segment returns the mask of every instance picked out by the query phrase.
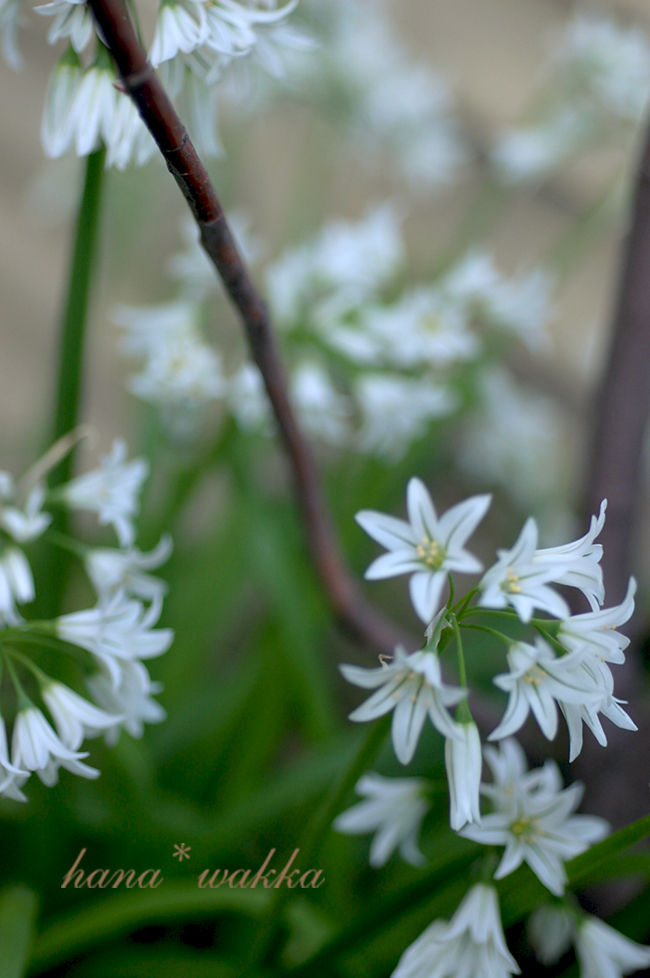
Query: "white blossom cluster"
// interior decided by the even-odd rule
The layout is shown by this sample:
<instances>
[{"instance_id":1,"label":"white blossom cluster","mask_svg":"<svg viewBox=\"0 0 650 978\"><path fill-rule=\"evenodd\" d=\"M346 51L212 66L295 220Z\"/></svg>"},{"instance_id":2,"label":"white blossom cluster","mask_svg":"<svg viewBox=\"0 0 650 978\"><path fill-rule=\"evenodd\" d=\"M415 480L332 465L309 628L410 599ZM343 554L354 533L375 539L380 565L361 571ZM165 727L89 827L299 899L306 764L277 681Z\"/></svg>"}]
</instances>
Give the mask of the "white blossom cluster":
<instances>
[{"instance_id":1,"label":"white blossom cluster","mask_svg":"<svg viewBox=\"0 0 650 978\"><path fill-rule=\"evenodd\" d=\"M532 121L503 133L494 149L493 162L505 179L516 183L539 179L569 158L590 146L605 141L626 144L644 115L650 98L650 41L639 28L622 26L607 17L578 12L555 41L550 60L547 86L540 110Z\"/></svg>"},{"instance_id":2,"label":"white blossom cluster","mask_svg":"<svg viewBox=\"0 0 650 978\"><path fill-rule=\"evenodd\" d=\"M148 56L181 113L200 153L214 157L222 151L217 127L216 85L232 63L255 57L265 70L278 75L282 70L282 50L307 44L300 34L287 30L284 20L296 7L298 0L281 3L268 0L161 0ZM49 157L58 157L70 151L83 157L104 145L107 150L107 165L122 169L131 163L142 165L155 153L155 145L129 96L120 90L112 61L96 32L89 6L82 0L50 0L35 7L36 12L50 19L47 37L50 44L67 43L68 47L50 76L41 129L43 148ZM4 55L14 68L21 64L16 34L24 16L22 0L0 0L0 33Z\"/></svg>"},{"instance_id":3,"label":"white blossom cluster","mask_svg":"<svg viewBox=\"0 0 650 978\"><path fill-rule=\"evenodd\" d=\"M149 469L144 459L127 459L125 443L117 439L110 453L103 457L98 467L51 491L42 481L53 456L60 457L57 447L19 481L6 472L0 472L0 682L13 690L17 709L8 735L6 715L0 716L0 795L24 801L23 786L34 772L47 786L57 782L60 767L84 777L95 778L99 771L85 763L84 739L103 735L113 743L123 728L134 736L141 736L144 723L163 720L164 710L152 697L161 687L151 680L144 662L167 651L173 639L171 629L155 628L161 613L166 584L150 573L168 558L172 542L164 537L151 553L142 553L134 544L139 492ZM93 546L52 531L48 542L75 553L82 562L96 598L92 607L64 614L52 620L36 620L22 614L37 597L27 546L47 534L55 507L95 515L100 525L110 527L118 546ZM85 683L87 696L83 696L56 677L57 663L66 652L78 663L79 681Z\"/></svg>"},{"instance_id":4,"label":"white blossom cluster","mask_svg":"<svg viewBox=\"0 0 650 978\"><path fill-rule=\"evenodd\" d=\"M422 481L412 478L407 487L407 520L367 509L357 514L357 522L385 551L368 566L366 577L373 580L408 574L412 608L426 628L426 640L420 650L409 653L400 647L376 669L343 664L341 670L346 680L371 692L368 698L349 715L352 720L365 723L392 712L391 738L397 759L403 764L411 762L427 719L443 738L451 828L465 838L503 850L499 863L485 862L483 882L470 890L450 923L436 921L407 949L393 973L395 978L473 978L477 975L504 976L520 973L507 948L500 923L497 896L488 878L501 879L525 863L555 898L564 899L568 880L564 863L606 836L610 827L600 818L575 813L584 789L577 782L565 788L557 765L549 760L540 768L528 770L524 753L513 737L531 714L548 740L556 737L559 717L564 717L570 738L569 761L582 751L584 724L602 746L607 744L602 717L629 731L637 728L615 695L612 666L623 663L629 640L619 630L633 614L635 583L632 578L622 603L606 608L599 537L605 521L605 501L582 537L555 547L539 548L536 520L528 518L512 548L498 550L496 562L487 570L466 545L490 507L490 495L473 496L439 515ZM424 862L417 838L433 797L425 778L388 779L368 773L356 788L366 799L338 817L334 827L345 833L374 832L370 862L382 867L396 849L414 866ZM640 947L593 918L582 916L567 903L570 925L554 928L559 957L574 939L583 978L604 975L616 978L650 962L650 948ZM492 680L508 697L503 717L486 739L499 744L483 746L468 703L471 669L470 640L478 628L504 644L507 669ZM443 659L455 645L460 685L449 684L442 675ZM457 574L480 575L472 588L459 599L455 584ZM572 614L565 596L568 590L578 593L590 610ZM531 928L533 948L539 944L540 923L534 917ZM491 776L484 779L484 761Z\"/></svg>"},{"instance_id":5,"label":"white blossom cluster","mask_svg":"<svg viewBox=\"0 0 650 978\"><path fill-rule=\"evenodd\" d=\"M265 269L266 290L274 323L281 333L290 370L291 394L306 433L329 447L396 460L431 430L432 423L456 413L463 405L464 377L489 354L490 345L502 334L536 350L548 342L545 327L552 315L553 279L539 268L504 278L486 251L471 250L431 284L403 287L402 282L406 251L396 207L386 204L369 209L359 222L330 221L313 239L283 254ZM270 430L270 418L262 384L254 368L231 357L227 367L199 328L210 316L218 285L213 270L198 243L195 229L184 230L184 249L171 259L168 270L176 285L176 298L162 306L118 308L113 317L124 330L123 350L142 368L128 383L138 397L160 406L170 427L186 426L188 432L218 401L244 430ZM234 224L244 254L255 258L261 251L241 217ZM530 458L531 467L540 465L540 456Z\"/></svg>"}]
</instances>

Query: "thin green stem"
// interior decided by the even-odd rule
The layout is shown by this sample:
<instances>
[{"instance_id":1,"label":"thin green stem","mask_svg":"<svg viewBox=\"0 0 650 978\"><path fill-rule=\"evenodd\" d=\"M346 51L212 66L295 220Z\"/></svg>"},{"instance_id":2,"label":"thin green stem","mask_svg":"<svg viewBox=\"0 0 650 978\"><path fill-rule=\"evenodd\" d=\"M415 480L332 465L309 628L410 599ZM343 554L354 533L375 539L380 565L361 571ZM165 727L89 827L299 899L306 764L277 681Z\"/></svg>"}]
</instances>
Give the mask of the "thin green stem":
<instances>
[{"instance_id":1,"label":"thin green stem","mask_svg":"<svg viewBox=\"0 0 650 978\"><path fill-rule=\"evenodd\" d=\"M493 629L488 626L466 624L462 627L473 630L477 630L492 635L509 646L515 643L514 642L513 638L495 629Z\"/></svg>"},{"instance_id":2,"label":"thin green stem","mask_svg":"<svg viewBox=\"0 0 650 978\"><path fill-rule=\"evenodd\" d=\"M105 149L101 147L87 157L83 188L77 218L66 294L61 318L58 349L58 366L51 441L56 442L79 424L85 341L90 296L96 265L102 194L104 179ZM68 560L63 555L56 563L56 568L50 560L44 572L45 579L41 589L44 617L54 617L60 610L66 583ZM51 471L50 486L54 488L69 481L74 468L75 452L74 446ZM68 521L67 511L62 510L55 515L51 529L65 533Z\"/></svg>"},{"instance_id":3,"label":"thin green stem","mask_svg":"<svg viewBox=\"0 0 650 978\"><path fill-rule=\"evenodd\" d=\"M460 685L464 688L468 689L466 666L462 639L460 627L457 619L455 615L450 615L450 620L455 634L458 666L459 678ZM468 723L472 721L472 717L470 709L466 699L463 699L459 704L457 709L456 718L459 722Z\"/></svg>"}]
</instances>

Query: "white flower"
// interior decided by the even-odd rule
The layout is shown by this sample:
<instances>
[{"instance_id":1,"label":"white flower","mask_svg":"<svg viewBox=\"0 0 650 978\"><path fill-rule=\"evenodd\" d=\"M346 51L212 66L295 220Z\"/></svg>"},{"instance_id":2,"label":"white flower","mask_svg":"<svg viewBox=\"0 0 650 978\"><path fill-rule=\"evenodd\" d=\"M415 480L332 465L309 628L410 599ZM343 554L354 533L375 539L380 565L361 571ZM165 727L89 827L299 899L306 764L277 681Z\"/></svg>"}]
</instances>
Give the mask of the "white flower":
<instances>
[{"instance_id":1,"label":"white flower","mask_svg":"<svg viewBox=\"0 0 650 978\"><path fill-rule=\"evenodd\" d=\"M87 753L80 753L68 748L57 735L40 710L33 706L29 706L20 710L15 721L12 740L12 762L15 767L36 772L45 785L54 785L58 779L58 767L63 767L75 774L88 778L95 778L100 774L97 770L81 763L81 759L87 756Z\"/></svg>"},{"instance_id":2,"label":"white flower","mask_svg":"<svg viewBox=\"0 0 650 978\"><path fill-rule=\"evenodd\" d=\"M148 463L143 459L136 459L126 462L127 449L123 440L115 439L111 453L102 458L100 467L67 483L60 491L65 503L73 508L97 513L101 525L113 525L121 546L131 546L135 535L132 520L138 509L137 497L148 472Z\"/></svg>"},{"instance_id":3,"label":"white flower","mask_svg":"<svg viewBox=\"0 0 650 978\"><path fill-rule=\"evenodd\" d=\"M0 715L0 794L15 800L24 801L28 800L19 788L29 776L28 772L10 763L4 718Z\"/></svg>"},{"instance_id":4,"label":"white flower","mask_svg":"<svg viewBox=\"0 0 650 978\"><path fill-rule=\"evenodd\" d=\"M433 420L450 415L458 406L458 397L450 388L433 382L429 379L381 373L364 373L358 379L354 391L361 416L361 428L358 434L357 445L361 452L383 456L393 461L399 460L412 443L426 434Z\"/></svg>"},{"instance_id":5,"label":"white flower","mask_svg":"<svg viewBox=\"0 0 650 978\"><path fill-rule=\"evenodd\" d=\"M480 583L481 595L479 603L482 607L500 608L512 605L523 622L529 621L535 608L546 611L554 617L567 618L569 611L566 601L556 591L547 585L565 571L565 565L560 561L554 566L547 562L535 562L538 534L537 524L531 516L526 521L518 538L511 550L498 549L498 562L485 573Z\"/></svg>"},{"instance_id":6,"label":"white flower","mask_svg":"<svg viewBox=\"0 0 650 978\"><path fill-rule=\"evenodd\" d=\"M0 527L18 543L30 542L40 537L53 519L50 515L42 512L42 506L45 499L45 489L40 485L32 488L29 492L23 508L16 505L10 495L6 498L9 505L3 504L0 492ZM9 476L9 485L13 488L13 483Z\"/></svg>"},{"instance_id":7,"label":"white flower","mask_svg":"<svg viewBox=\"0 0 650 978\"><path fill-rule=\"evenodd\" d=\"M561 791L550 790L545 787L530 791L523 787L515 788L511 803L506 809L483 816L480 824L466 826L459 834L485 845L502 845L507 847L494 875L497 880L515 871L522 862L526 862L544 885L554 894L562 895L567 879L564 867L564 861L582 853L594 842L604 837L609 829L603 818L572 814L582 798L583 785L575 783Z\"/></svg>"},{"instance_id":8,"label":"white flower","mask_svg":"<svg viewBox=\"0 0 650 978\"><path fill-rule=\"evenodd\" d=\"M490 886L478 884L469 891L450 922L434 921L403 954L391 978L480 978L507 978L511 975L520 973L520 969L508 950L502 928L496 891Z\"/></svg>"},{"instance_id":9,"label":"white flower","mask_svg":"<svg viewBox=\"0 0 650 978\"><path fill-rule=\"evenodd\" d=\"M587 917L579 924L575 938L575 945L580 967L581 978L620 978L624 975L650 967L650 947L634 942L592 915Z\"/></svg>"},{"instance_id":10,"label":"white flower","mask_svg":"<svg viewBox=\"0 0 650 978\"><path fill-rule=\"evenodd\" d=\"M147 600L160 600L167 590L166 583L145 572L163 565L172 551L172 542L170 536L163 536L154 550L146 554L133 546L125 551L111 548L90 548L86 554L84 560L86 570L100 598L105 599L121 591L126 595Z\"/></svg>"},{"instance_id":11,"label":"white flower","mask_svg":"<svg viewBox=\"0 0 650 978\"><path fill-rule=\"evenodd\" d=\"M600 533L605 523L606 500L602 500L598 517L592 516L589 530L583 537L564 545L536 550L533 556L533 564L553 570L554 575L552 580L556 583L578 588L584 594L593 610L597 609L604 599L604 591L602 569L600 565L603 550L601 545L593 542Z\"/></svg>"},{"instance_id":12,"label":"white flower","mask_svg":"<svg viewBox=\"0 0 650 978\"><path fill-rule=\"evenodd\" d=\"M20 549L11 546L4 549L0 554L0 622L4 619L5 623L14 624L21 620L16 608L16 603L21 604L31 602L35 596L33 577L26 557Z\"/></svg>"},{"instance_id":13,"label":"white flower","mask_svg":"<svg viewBox=\"0 0 650 978\"><path fill-rule=\"evenodd\" d=\"M80 60L71 48L61 59L50 76L47 88L41 126L41 142L46 155L55 158L65 154L74 139L74 120L73 109L83 75L83 71Z\"/></svg>"},{"instance_id":14,"label":"white flower","mask_svg":"<svg viewBox=\"0 0 650 978\"><path fill-rule=\"evenodd\" d=\"M479 794L482 767L480 735L475 723L471 722L454 723L455 737L445 739L445 762L450 798L450 825L455 832L468 823L481 821Z\"/></svg>"},{"instance_id":15,"label":"white flower","mask_svg":"<svg viewBox=\"0 0 650 978\"><path fill-rule=\"evenodd\" d=\"M535 269L509 280L502 280L496 284L491 293L485 311L489 318L497 324L507 329L531 349L535 351L548 346L550 340L544 330L552 315L551 301L555 283L550 273L543 269Z\"/></svg>"},{"instance_id":16,"label":"white flower","mask_svg":"<svg viewBox=\"0 0 650 978\"><path fill-rule=\"evenodd\" d=\"M95 674L88 678L87 685L94 699L107 711L120 714L122 718L121 723L107 730L106 739L110 745L117 740L120 726L134 737L142 737L144 723L158 723L165 719L165 710L150 696L162 691L161 684L152 682L144 665L138 661L120 660L119 682L115 685L110 669Z\"/></svg>"},{"instance_id":17,"label":"white flower","mask_svg":"<svg viewBox=\"0 0 650 978\"><path fill-rule=\"evenodd\" d=\"M541 767L528 771L525 754L516 740L510 738L500 742L498 749L491 746L484 747L485 759L492 773L493 782L481 784L481 794L489 798L495 811L512 812L515 807L515 797L519 794L531 795L540 792L555 793L561 790L563 784L558 767L554 762L549 761Z\"/></svg>"},{"instance_id":18,"label":"white flower","mask_svg":"<svg viewBox=\"0 0 650 978\"><path fill-rule=\"evenodd\" d=\"M535 909L528 920L527 931L528 938L537 958L543 965L550 966L556 964L571 945L574 931L574 915L564 906L560 904L544 904Z\"/></svg>"},{"instance_id":19,"label":"white flower","mask_svg":"<svg viewBox=\"0 0 650 978\"><path fill-rule=\"evenodd\" d=\"M157 20L155 34L149 56L152 67L158 67L160 63L174 58L180 52L187 54L199 47L205 37L206 31L206 5L196 2L178 3L165 0L161 6Z\"/></svg>"},{"instance_id":20,"label":"white flower","mask_svg":"<svg viewBox=\"0 0 650 978\"><path fill-rule=\"evenodd\" d=\"M285 17L296 7L298 0L290 0L281 7L263 8L259 3L245 4L235 0L209 0L206 4L206 26L205 45L219 54L231 58L246 54L253 48L256 42L255 26L275 23Z\"/></svg>"},{"instance_id":21,"label":"white flower","mask_svg":"<svg viewBox=\"0 0 650 978\"><path fill-rule=\"evenodd\" d=\"M6 61L12 68L17 69L21 66L22 60L17 41L18 30L22 22L22 7L21 0L0 0L0 45Z\"/></svg>"},{"instance_id":22,"label":"white flower","mask_svg":"<svg viewBox=\"0 0 650 978\"><path fill-rule=\"evenodd\" d=\"M522 642L513 644L508 653L509 672L495 677L493 683L510 694L503 719L490 735L491 740L508 737L520 729L531 710L546 738L552 741L557 731L557 703L563 703L592 706L602 702L602 688L590 675L580 668L580 655L556 656L550 645L538 636L534 645Z\"/></svg>"},{"instance_id":23,"label":"white flower","mask_svg":"<svg viewBox=\"0 0 650 978\"><path fill-rule=\"evenodd\" d=\"M118 95L115 85L116 77L112 67L106 67L98 64L90 67L83 72L80 83L70 109L70 113L68 121L69 135L78 156L85 156L97 150L102 143L109 144L112 138Z\"/></svg>"},{"instance_id":24,"label":"white flower","mask_svg":"<svg viewBox=\"0 0 650 978\"><path fill-rule=\"evenodd\" d=\"M561 622L557 636L559 641L570 651L590 653L602 661L621 664L625 661L624 650L629 644L630 639L615 630L629 620L634 612L634 598L636 591L636 580L630 578L626 595L621 604L607 608L571 616Z\"/></svg>"},{"instance_id":25,"label":"white flower","mask_svg":"<svg viewBox=\"0 0 650 978\"><path fill-rule=\"evenodd\" d=\"M492 161L504 179L514 183L522 183L542 177L561 163L588 140L593 131L593 118L570 104L555 109L538 125L507 130L500 138L492 153Z\"/></svg>"},{"instance_id":26,"label":"white flower","mask_svg":"<svg viewBox=\"0 0 650 978\"><path fill-rule=\"evenodd\" d=\"M119 724L123 720L121 716L108 713L86 700L62 683L54 680L43 687L43 698L55 723L57 731L62 743L71 750L77 750L85 737L94 737Z\"/></svg>"},{"instance_id":27,"label":"white flower","mask_svg":"<svg viewBox=\"0 0 650 978\"><path fill-rule=\"evenodd\" d=\"M55 44L62 39L69 38L73 49L80 54L87 46L94 35L94 24L91 12L84 0L53 0L34 8L37 13L46 16L52 16L54 19L48 33L47 39L50 44Z\"/></svg>"},{"instance_id":28,"label":"white flower","mask_svg":"<svg viewBox=\"0 0 650 978\"><path fill-rule=\"evenodd\" d=\"M433 503L423 483L412 477L407 486L407 505L409 522L373 511L361 511L356 516L357 521L367 533L389 551L374 561L366 571L366 579L380 579L408 573L412 575L410 582L410 595L416 613L426 624L431 621L439 608L441 593L449 572L474 573L481 570L481 563L463 547L485 514L491 501L490 495L475 496L453 507L438 518Z\"/></svg>"},{"instance_id":29,"label":"white flower","mask_svg":"<svg viewBox=\"0 0 650 978\"><path fill-rule=\"evenodd\" d=\"M320 439L326 443L336 446L345 443L348 431L349 414L345 400L334 387L326 371L316 363L305 361L298 365L293 372L291 379L291 395L305 432L309 435Z\"/></svg>"},{"instance_id":30,"label":"white flower","mask_svg":"<svg viewBox=\"0 0 650 978\"><path fill-rule=\"evenodd\" d=\"M341 665L341 672L348 681L363 688L379 688L368 700L350 714L350 719L359 722L370 721L395 709L392 721L392 738L396 756L403 764L407 764L412 758L427 715L433 724L443 736L454 738L457 734L454 723L445 708L456 704L467 695L465 690L444 685L441 675L439 659L435 651L423 650L408 655L401 647L396 647L393 661L379 668L369 669L348 665Z\"/></svg>"},{"instance_id":31,"label":"white flower","mask_svg":"<svg viewBox=\"0 0 650 978\"><path fill-rule=\"evenodd\" d=\"M58 637L64 641L85 649L101 660L107 666L116 687L119 683L120 665L116 660L129 660L154 657L166 652L173 639L172 629L152 629L160 616L161 604L159 599L154 599L147 610L140 602L127 599L122 593L118 593L107 602L98 604L95 608L67 614L56 619L55 626Z\"/></svg>"},{"instance_id":32,"label":"white flower","mask_svg":"<svg viewBox=\"0 0 650 978\"><path fill-rule=\"evenodd\" d=\"M385 778L373 773L368 773L361 778L356 787L356 791L367 799L337 817L332 826L339 832L350 834L376 833L371 845L369 861L372 867L383 866L398 846L401 857L414 866L422 865L425 860L417 845L417 839L422 821L429 807L429 803L426 797L427 784L423 779L411 778L407 779Z\"/></svg>"}]
</instances>

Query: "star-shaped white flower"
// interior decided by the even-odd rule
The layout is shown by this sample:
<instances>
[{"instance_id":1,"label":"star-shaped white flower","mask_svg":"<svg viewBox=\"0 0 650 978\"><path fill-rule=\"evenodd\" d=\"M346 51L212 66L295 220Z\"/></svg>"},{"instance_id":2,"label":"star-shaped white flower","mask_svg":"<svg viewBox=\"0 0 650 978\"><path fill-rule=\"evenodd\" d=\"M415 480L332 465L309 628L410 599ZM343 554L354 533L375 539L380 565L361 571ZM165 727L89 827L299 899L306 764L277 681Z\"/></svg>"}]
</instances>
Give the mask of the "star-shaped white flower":
<instances>
[{"instance_id":1,"label":"star-shaped white flower","mask_svg":"<svg viewBox=\"0 0 650 978\"><path fill-rule=\"evenodd\" d=\"M475 573L483 569L480 561L465 549L464 545L487 511L491 499L489 495L475 496L453 507L438 518L428 491L419 479L411 478L407 488L407 506L409 522L374 511L360 511L356 517L357 521L368 534L389 551L370 564L365 576L369 579L379 579L405 574L412 574L409 585L413 607L423 622L429 623L439 609L442 589L449 572Z\"/></svg>"},{"instance_id":2,"label":"star-shaped white flower","mask_svg":"<svg viewBox=\"0 0 650 978\"><path fill-rule=\"evenodd\" d=\"M350 714L350 719L358 722L371 721L395 709L392 721L392 739L397 758L405 765L411 760L427 715L439 732L450 738L457 737L456 725L445 708L455 705L466 696L466 690L448 686L443 683L438 655L433 650L423 650L408 655L402 647L396 647L393 661L378 668L367 669L350 665L341 665L341 672L349 682L364 688L378 688L365 702Z\"/></svg>"}]
</instances>

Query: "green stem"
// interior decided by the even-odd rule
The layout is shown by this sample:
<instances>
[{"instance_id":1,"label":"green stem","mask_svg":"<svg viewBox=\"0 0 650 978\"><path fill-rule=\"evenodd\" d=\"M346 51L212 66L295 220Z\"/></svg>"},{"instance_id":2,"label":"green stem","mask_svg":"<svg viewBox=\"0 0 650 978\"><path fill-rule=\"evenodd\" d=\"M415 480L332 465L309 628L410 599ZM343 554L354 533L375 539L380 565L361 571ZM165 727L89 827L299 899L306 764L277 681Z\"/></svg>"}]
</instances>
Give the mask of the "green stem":
<instances>
[{"instance_id":1,"label":"green stem","mask_svg":"<svg viewBox=\"0 0 650 978\"><path fill-rule=\"evenodd\" d=\"M51 441L55 442L79 424L85 340L90 296L96 264L102 193L104 178L105 148L101 147L87 157L82 194L77 217L67 290L60 324L58 350L58 366ZM60 611L66 582L68 561L64 554L55 563L50 559L44 570L42 611L44 617L53 617ZM72 474L76 452L73 447L51 471L50 487L54 488L68 482ZM66 509L56 513L51 529L65 534L69 523Z\"/></svg>"},{"instance_id":2,"label":"green stem","mask_svg":"<svg viewBox=\"0 0 650 978\"><path fill-rule=\"evenodd\" d=\"M307 826L299 844L301 865L311 866L312 860L346 798L382 746L387 732L388 718L384 717L373 723L347 768L326 796L321 807ZM276 949L282 932L282 910L291 892L289 888L283 887L274 891L265 919L260 922L251 951L250 959L242 973L242 977L257 973L259 966L263 966Z\"/></svg>"},{"instance_id":3,"label":"green stem","mask_svg":"<svg viewBox=\"0 0 650 978\"><path fill-rule=\"evenodd\" d=\"M105 149L101 147L87 157L83 189L77 220L67 290L60 327L58 374L51 441L56 441L78 424L85 335L91 286L97 250L101 200L104 177ZM52 473L51 486L58 486L69 480L73 467L74 451L70 451Z\"/></svg>"}]
</instances>

